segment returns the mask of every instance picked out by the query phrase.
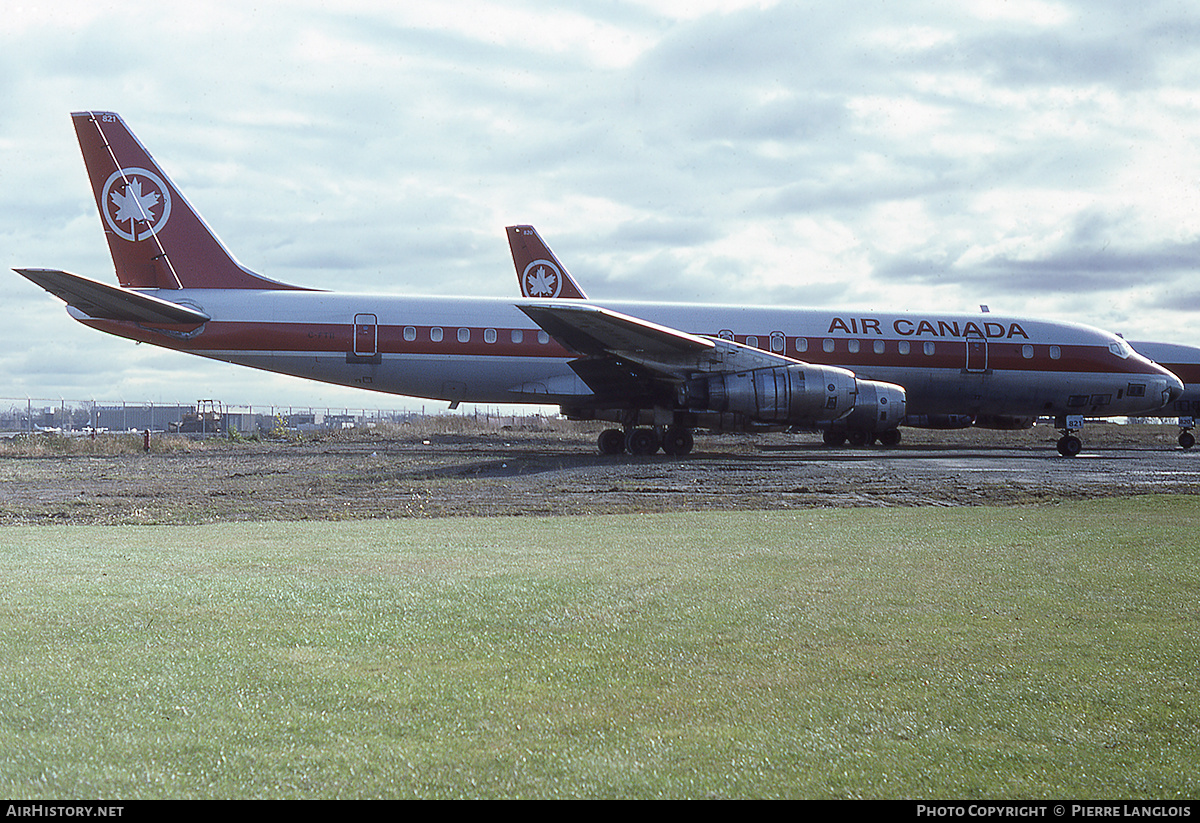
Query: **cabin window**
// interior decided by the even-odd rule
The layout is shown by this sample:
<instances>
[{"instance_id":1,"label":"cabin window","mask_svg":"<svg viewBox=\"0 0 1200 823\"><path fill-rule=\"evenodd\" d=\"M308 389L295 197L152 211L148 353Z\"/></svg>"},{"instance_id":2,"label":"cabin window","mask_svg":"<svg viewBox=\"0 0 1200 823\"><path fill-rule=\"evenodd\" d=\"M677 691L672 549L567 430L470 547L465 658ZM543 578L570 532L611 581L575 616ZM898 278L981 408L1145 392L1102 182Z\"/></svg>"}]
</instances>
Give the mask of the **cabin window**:
<instances>
[{"instance_id":1,"label":"cabin window","mask_svg":"<svg viewBox=\"0 0 1200 823\"><path fill-rule=\"evenodd\" d=\"M488 328L484 330L484 341L488 344L493 344L497 342L497 333L495 329Z\"/></svg>"},{"instance_id":2,"label":"cabin window","mask_svg":"<svg viewBox=\"0 0 1200 823\"><path fill-rule=\"evenodd\" d=\"M520 344L523 340L523 334L522 330L518 329L513 329L510 336L511 342L515 344Z\"/></svg>"},{"instance_id":3,"label":"cabin window","mask_svg":"<svg viewBox=\"0 0 1200 823\"><path fill-rule=\"evenodd\" d=\"M794 346L797 353L803 353L808 351L808 342L807 338L801 337L796 338Z\"/></svg>"},{"instance_id":4,"label":"cabin window","mask_svg":"<svg viewBox=\"0 0 1200 823\"><path fill-rule=\"evenodd\" d=\"M924 354L927 356L932 356L935 352L935 346L934 342L930 341L925 341L923 348Z\"/></svg>"},{"instance_id":5,"label":"cabin window","mask_svg":"<svg viewBox=\"0 0 1200 823\"><path fill-rule=\"evenodd\" d=\"M904 355L908 355L911 349L910 342L906 340L903 340L898 342L898 348L899 354Z\"/></svg>"},{"instance_id":6,"label":"cabin window","mask_svg":"<svg viewBox=\"0 0 1200 823\"><path fill-rule=\"evenodd\" d=\"M732 341L734 340L734 335L732 331L727 329L723 329L718 332L718 337L723 340Z\"/></svg>"},{"instance_id":7,"label":"cabin window","mask_svg":"<svg viewBox=\"0 0 1200 823\"><path fill-rule=\"evenodd\" d=\"M860 350L860 341L856 339L852 339L848 341L848 351L851 353L858 353Z\"/></svg>"},{"instance_id":8,"label":"cabin window","mask_svg":"<svg viewBox=\"0 0 1200 823\"><path fill-rule=\"evenodd\" d=\"M403 338L405 341L412 342L416 340L417 332L416 328L412 326L405 326L403 330Z\"/></svg>"},{"instance_id":9,"label":"cabin window","mask_svg":"<svg viewBox=\"0 0 1200 823\"><path fill-rule=\"evenodd\" d=\"M1032 345L1027 344L1022 346L1021 354L1024 359L1032 359L1034 355L1034 349Z\"/></svg>"},{"instance_id":10,"label":"cabin window","mask_svg":"<svg viewBox=\"0 0 1200 823\"><path fill-rule=\"evenodd\" d=\"M824 352L833 352L835 347L835 343L833 339L825 339L822 345Z\"/></svg>"},{"instance_id":11,"label":"cabin window","mask_svg":"<svg viewBox=\"0 0 1200 823\"><path fill-rule=\"evenodd\" d=\"M469 328L459 328L457 332L457 338L459 343L470 343L471 333Z\"/></svg>"},{"instance_id":12,"label":"cabin window","mask_svg":"<svg viewBox=\"0 0 1200 823\"><path fill-rule=\"evenodd\" d=\"M430 338L433 343L441 342L443 338L443 329L439 327L432 327L430 330Z\"/></svg>"},{"instance_id":13,"label":"cabin window","mask_svg":"<svg viewBox=\"0 0 1200 823\"><path fill-rule=\"evenodd\" d=\"M785 348L785 338L782 332L773 332L770 337L770 345L771 351L778 353L783 353Z\"/></svg>"},{"instance_id":14,"label":"cabin window","mask_svg":"<svg viewBox=\"0 0 1200 823\"><path fill-rule=\"evenodd\" d=\"M1100 394L1091 396L1091 404L1094 406L1099 406L1111 404L1112 394Z\"/></svg>"},{"instance_id":15,"label":"cabin window","mask_svg":"<svg viewBox=\"0 0 1200 823\"><path fill-rule=\"evenodd\" d=\"M758 346L758 340L757 336L747 336L745 340L745 345L750 347L757 348Z\"/></svg>"},{"instance_id":16,"label":"cabin window","mask_svg":"<svg viewBox=\"0 0 1200 823\"><path fill-rule=\"evenodd\" d=\"M1089 397L1088 395L1071 395L1068 400L1067 405L1068 407L1073 408L1080 407L1088 405Z\"/></svg>"},{"instance_id":17,"label":"cabin window","mask_svg":"<svg viewBox=\"0 0 1200 823\"><path fill-rule=\"evenodd\" d=\"M1133 383L1127 385L1127 395L1130 397L1145 397L1146 386L1143 384L1131 384Z\"/></svg>"},{"instance_id":18,"label":"cabin window","mask_svg":"<svg viewBox=\"0 0 1200 823\"><path fill-rule=\"evenodd\" d=\"M876 340L873 345L874 353L877 354L884 354L885 350L885 345L884 341L880 340Z\"/></svg>"},{"instance_id":19,"label":"cabin window","mask_svg":"<svg viewBox=\"0 0 1200 823\"><path fill-rule=\"evenodd\" d=\"M1061 348L1056 345L1049 347L1049 355L1051 359L1056 360L1061 359Z\"/></svg>"},{"instance_id":20,"label":"cabin window","mask_svg":"<svg viewBox=\"0 0 1200 823\"><path fill-rule=\"evenodd\" d=\"M548 344L550 339L549 335L545 331L539 330L538 333L538 343L543 345Z\"/></svg>"}]
</instances>

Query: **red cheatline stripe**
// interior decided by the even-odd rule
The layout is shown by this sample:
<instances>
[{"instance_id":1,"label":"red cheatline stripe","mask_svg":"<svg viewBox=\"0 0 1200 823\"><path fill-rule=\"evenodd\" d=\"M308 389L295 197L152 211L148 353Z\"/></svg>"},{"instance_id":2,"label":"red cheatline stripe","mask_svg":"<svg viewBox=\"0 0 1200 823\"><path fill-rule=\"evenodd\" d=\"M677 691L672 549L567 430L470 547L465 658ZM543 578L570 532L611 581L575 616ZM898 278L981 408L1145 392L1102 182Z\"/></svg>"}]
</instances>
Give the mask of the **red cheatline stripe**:
<instances>
[{"instance_id":1,"label":"red cheatline stripe","mask_svg":"<svg viewBox=\"0 0 1200 823\"><path fill-rule=\"evenodd\" d=\"M92 320L86 323L118 335L186 351L205 352L313 352L344 353L354 351L354 325L340 324L209 321L200 334L189 339L156 333L151 329L124 322ZM570 358L574 355L551 339L542 344L545 335L537 329L469 328L460 340L460 327L379 325L374 333L377 351L386 355L413 354L471 356ZM848 351L852 339L835 338L832 352L824 350L824 337L785 337L783 355L818 365L835 365L869 372L872 368L963 369L966 365L966 340L885 339L883 353L874 352L875 339L859 339L859 352ZM1089 373L1156 374L1153 366L1138 360L1117 360L1104 346L1060 345L1060 358L1051 359L1049 344L989 341L987 348L987 369L996 370ZM756 336L762 348L769 350L771 335ZM807 340L806 351L797 351L796 340ZM441 341L433 341L431 331L441 328ZM1025 358L1023 347L1032 345L1033 357ZM900 354L900 344L909 342L909 354ZM925 353L924 344L933 342L933 355ZM513 342L513 331L520 332L520 342ZM747 336L737 335L736 342L745 342ZM189 331L181 326L176 331Z\"/></svg>"}]
</instances>

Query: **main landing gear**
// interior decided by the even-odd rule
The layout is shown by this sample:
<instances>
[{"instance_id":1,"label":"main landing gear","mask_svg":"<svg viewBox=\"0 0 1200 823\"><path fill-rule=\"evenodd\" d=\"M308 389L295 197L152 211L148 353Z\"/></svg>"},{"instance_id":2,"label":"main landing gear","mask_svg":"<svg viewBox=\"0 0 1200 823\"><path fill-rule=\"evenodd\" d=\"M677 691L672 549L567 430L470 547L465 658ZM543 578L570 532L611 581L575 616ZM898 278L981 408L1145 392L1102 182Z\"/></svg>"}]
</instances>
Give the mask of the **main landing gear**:
<instances>
[{"instance_id":1,"label":"main landing gear","mask_svg":"<svg viewBox=\"0 0 1200 823\"><path fill-rule=\"evenodd\" d=\"M598 449L604 455L617 455L627 452L634 455L652 455L661 450L671 456L684 456L692 451L694 444L694 437L691 429L681 425L671 425L663 427L632 427L626 430L616 429L606 429L598 436Z\"/></svg>"}]
</instances>

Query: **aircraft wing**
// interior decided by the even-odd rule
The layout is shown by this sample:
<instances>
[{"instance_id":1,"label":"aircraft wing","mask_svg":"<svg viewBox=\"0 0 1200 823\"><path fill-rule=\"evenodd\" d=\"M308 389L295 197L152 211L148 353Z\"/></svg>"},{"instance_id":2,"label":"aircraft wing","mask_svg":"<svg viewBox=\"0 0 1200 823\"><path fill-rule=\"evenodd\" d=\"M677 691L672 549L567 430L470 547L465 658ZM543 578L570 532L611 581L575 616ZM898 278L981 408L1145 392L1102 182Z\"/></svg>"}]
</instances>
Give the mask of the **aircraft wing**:
<instances>
[{"instance_id":1,"label":"aircraft wing","mask_svg":"<svg viewBox=\"0 0 1200 823\"><path fill-rule=\"evenodd\" d=\"M552 303L518 305L521 310L564 347L583 356L595 366L597 360L631 365L639 377L654 377L674 381L685 380L699 373L736 372L796 364L800 361L728 340L691 334L597 306L556 301Z\"/></svg>"},{"instance_id":2,"label":"aircraft wing","mask_svg":"<svg viewBox=\"0 0 1200 823\"><path fill-rule=\"evenodd\" d=\"M73 307L95 319L120 320L153 324L199 324L210 320L209 315L190 307L165 300L137 291L113 286L59 270L43 269L15 269L15 271Z\"/></svg>"}]
</instances>

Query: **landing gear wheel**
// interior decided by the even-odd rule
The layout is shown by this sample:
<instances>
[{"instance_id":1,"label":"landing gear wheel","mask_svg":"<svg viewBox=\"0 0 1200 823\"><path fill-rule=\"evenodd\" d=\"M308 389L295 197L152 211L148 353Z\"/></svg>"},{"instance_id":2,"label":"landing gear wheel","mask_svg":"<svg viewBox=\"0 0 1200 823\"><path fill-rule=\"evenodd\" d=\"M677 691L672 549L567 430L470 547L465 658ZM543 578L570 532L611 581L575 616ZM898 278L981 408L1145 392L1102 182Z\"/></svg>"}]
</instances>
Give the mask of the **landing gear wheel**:
<instances>
[{"instance_id":1,"label":"landing gear wheel","mask_svg":"<svg viewBox=\"0 0 1200 823\"><path fill-rule=\"evenodd\" d=\"M686 427L672 425L667 428L662 441L662 448L665 453L676 456L683 456L688 454L692 451L694 444L694 439L692 431Z\"/></svg>"},{"instance_id":2,"label":"landing gear wheel","mask_svg":"<svg viewBox=\"0 0 1200 823\"><path fill-rule=\"evenodd\" d=\"M826 446L835 447L840 447L844 445L846 441L846 433L843 431L835 431L832 430L823 432L823 441Z\"/></svg>"},{"instance_id":3,"label":"landing gear wheel","mask_svg":"<svg viewBox=\"0 0 1200 823\"><path fill-rule=\"evenodd\" d=\"M618 429L607 429L600 434L598 440L598 447L601 454L608 455L618 455L624 453L626 446L626 437L624 432Z\"/></svg>"},{"instance_id":4,"label":"landing gear wheel","mask_svg":"<svg viewBox=\"0 0 1200 823\"><path fill-rule=\"evenodd\" d=\"M1195 445L1196 440L1193 434L1189 431L1186 430L1181 432L1178 438L1179 445L1185 450L1191 449Z\"/></svg>"},{"instance_id":5,"label":"landing gear wheel","mask_svg":"<svg viewBox=\"0 0 1200 823\"><path fill-rule=\"evenodd\" d=\"M657 433L651 428L637 428L630 431L626 438L626 448L632 455L653 455L660 449L661 442Z\"/></svg>"},{"instance_id":6,"label":"landing gear wheel","mask_svg":"<svg viewBox=\"0 0 1200 823\"><path fill-rule=\"evenodd\" d=\"M890 429L884 431L879 434L879 442L885 447L893 447L898 445L901 441L901 432L897 429Z\"/></svg>"},{"instance_id":7,"label":"landing gear wheel","mask_svg":"<svg viewBox=\"0 0 1200 823\"><path fill-rule=\"evenodd\" d=\"M860 430L852 430L847 433L848 443L853 447L861 447L865 446L869 443L870 438L867 432Z\"/></svg>"},{"instance_id":8,"label":"landing gear wheel","mask_svg":"<svg viewBox=\"0 0 1200 823\"><path fill-rule=\"evenodd\" d=\"M1060 454L1065 457L1075 457L1082 451L1082 443L1080 439L1073 435L1064 435L1057 443L1057 448Z\"/></svg>"}]
</instances>

